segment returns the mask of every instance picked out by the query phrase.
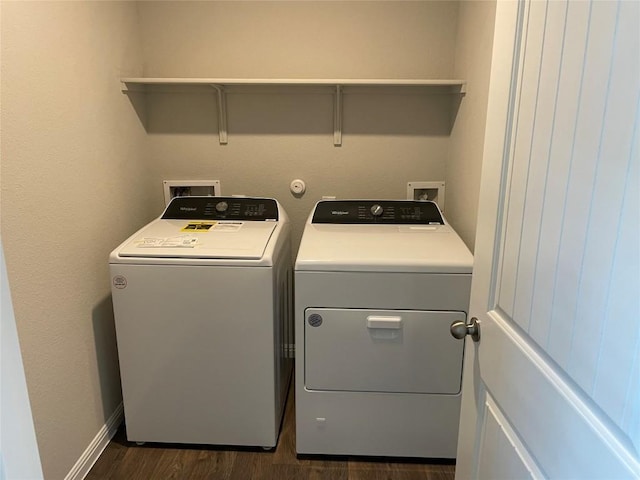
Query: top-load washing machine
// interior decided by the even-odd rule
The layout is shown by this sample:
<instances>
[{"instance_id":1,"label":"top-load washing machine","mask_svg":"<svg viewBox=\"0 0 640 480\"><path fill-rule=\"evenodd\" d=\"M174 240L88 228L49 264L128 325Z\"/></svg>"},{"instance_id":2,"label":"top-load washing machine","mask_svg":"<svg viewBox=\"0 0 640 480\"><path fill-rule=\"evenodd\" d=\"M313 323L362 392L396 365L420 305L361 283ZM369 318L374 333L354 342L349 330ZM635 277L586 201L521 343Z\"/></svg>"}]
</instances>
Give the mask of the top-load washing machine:
<instances>
[{"instance_id":1,"label":"top-load washing machine","mask_svg":"<svg viewBox=\"0 0 640 480\"><path fill-rule=\"evenodd\" d=\"M435 203L423 201L320 201L307 220L295 266L296 404L296 449L299 454L329 454L448 458L456 457L464 342L451 337L450 327L453 322L467 320L473 258L466 246L444 218Z\"/></svg>"},{"instance_id":2,"label":"top-load washing machine","mask_svg":"<svg viewBox=\"0 0 640 480\"><path fill-rule=\"evenodd\" d=\"M259 446L268 448L276 445L292 366L287 350L292 344L292 319L290 226L287 215L275 200L263 198L213 197L179 197L173 199L162 215L121 244L110 254L110 267L127 436L130 441Z\"/></svg>"}]
</instances>

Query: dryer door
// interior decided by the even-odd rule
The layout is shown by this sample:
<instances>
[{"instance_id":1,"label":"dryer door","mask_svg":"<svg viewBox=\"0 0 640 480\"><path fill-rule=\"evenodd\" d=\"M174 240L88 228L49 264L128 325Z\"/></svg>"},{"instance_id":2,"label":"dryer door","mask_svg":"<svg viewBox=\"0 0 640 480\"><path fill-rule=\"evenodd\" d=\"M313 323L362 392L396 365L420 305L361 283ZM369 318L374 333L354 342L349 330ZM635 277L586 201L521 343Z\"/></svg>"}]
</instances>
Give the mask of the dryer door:
<instances>
[{"instance_id":1,"label":"dryer door","mask_svg":"<svg viewBox=\"0 0 640 480\"><path fill-rule=\"evenodd\" d=\"M452 322L465 321L466 313L451 311L426 311L311 308L305 310L305 387L311 390L449 394L460 393L463 351L463 343L453 338L449 331Z\"/></svg>"}]
</instances>

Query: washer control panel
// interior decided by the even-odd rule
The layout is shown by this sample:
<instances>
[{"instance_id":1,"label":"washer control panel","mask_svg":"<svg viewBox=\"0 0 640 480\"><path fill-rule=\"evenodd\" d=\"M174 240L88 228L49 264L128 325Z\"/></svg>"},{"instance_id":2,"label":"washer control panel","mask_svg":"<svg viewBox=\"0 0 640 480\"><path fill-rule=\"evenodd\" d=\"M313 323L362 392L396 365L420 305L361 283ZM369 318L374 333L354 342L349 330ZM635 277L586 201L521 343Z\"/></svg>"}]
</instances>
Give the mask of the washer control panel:
<instances>
[{"instance_id":1,"label":"washer control panel","mask_svg":"<svg viewBox=\"0 0 640 480\"><path fill-rule=\"evenodd\" d=\"M312 223L339 224L409 224L432 225L444 225L444 220L436 204L430 201L370 200L363 201L359 200L331 200L318 202L312 218Z\"/></svg>"},{"instance_id":2,"label":"washer control panel","mask_svg":"<svg viewBox=\"0 0 640 480\"><path fill-rule=\"evenodd\" d=\"M234 197L216 197L208 196L204 197L191 196L187 197L174 197L160 218L165 219L214 220L269 221L278 220L278 207L275 200L266 198Z\"/></svg>"}]
</instances>

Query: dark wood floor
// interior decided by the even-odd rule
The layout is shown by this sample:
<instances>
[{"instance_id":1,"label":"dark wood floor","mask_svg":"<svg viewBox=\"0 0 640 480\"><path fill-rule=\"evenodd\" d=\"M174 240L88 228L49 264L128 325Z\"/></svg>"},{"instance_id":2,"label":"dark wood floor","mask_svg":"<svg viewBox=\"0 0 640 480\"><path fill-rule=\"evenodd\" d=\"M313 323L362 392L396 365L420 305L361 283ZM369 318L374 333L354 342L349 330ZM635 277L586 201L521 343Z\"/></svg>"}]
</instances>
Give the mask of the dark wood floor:
<instances>
[{"instance_id":1,"label":"dark wood floor","mask_svg":"<svg viewBox=\"0 0 640 480\"><path fill-rule=\"evenodd\" d=\"M291 389L287 403L284 422L277 447L274 451L266 452L261 449L234 449L204 446L187 446L151 444L141 446L128 442L122 426L87 476L86 480L109 479L146 480L169 479L282 480L454 480L454 465L438 463L399 461L391 459L376 459L361 457L311 457L297 458L295 451L295 417L293 389Z\"/></svg>"}]
</instances>

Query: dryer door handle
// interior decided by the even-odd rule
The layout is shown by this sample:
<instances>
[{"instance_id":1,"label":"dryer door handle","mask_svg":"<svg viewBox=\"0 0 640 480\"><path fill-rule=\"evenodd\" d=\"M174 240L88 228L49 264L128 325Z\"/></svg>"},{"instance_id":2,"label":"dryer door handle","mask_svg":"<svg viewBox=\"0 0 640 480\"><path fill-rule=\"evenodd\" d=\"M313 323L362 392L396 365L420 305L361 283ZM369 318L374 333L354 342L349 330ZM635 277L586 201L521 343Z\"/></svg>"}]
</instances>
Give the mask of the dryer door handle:
<instances>
[{"instance_id":1,"label":"dryer door handle","mask_svg":"<svg viewBox=\"0 0 640 480\"><path fill-rule=\"evenodd\" d=\"M402 317L398 316L372 316L367 316L367 328L374 329L398 329L402 328Z\"/></svg>"}]
</instances>

